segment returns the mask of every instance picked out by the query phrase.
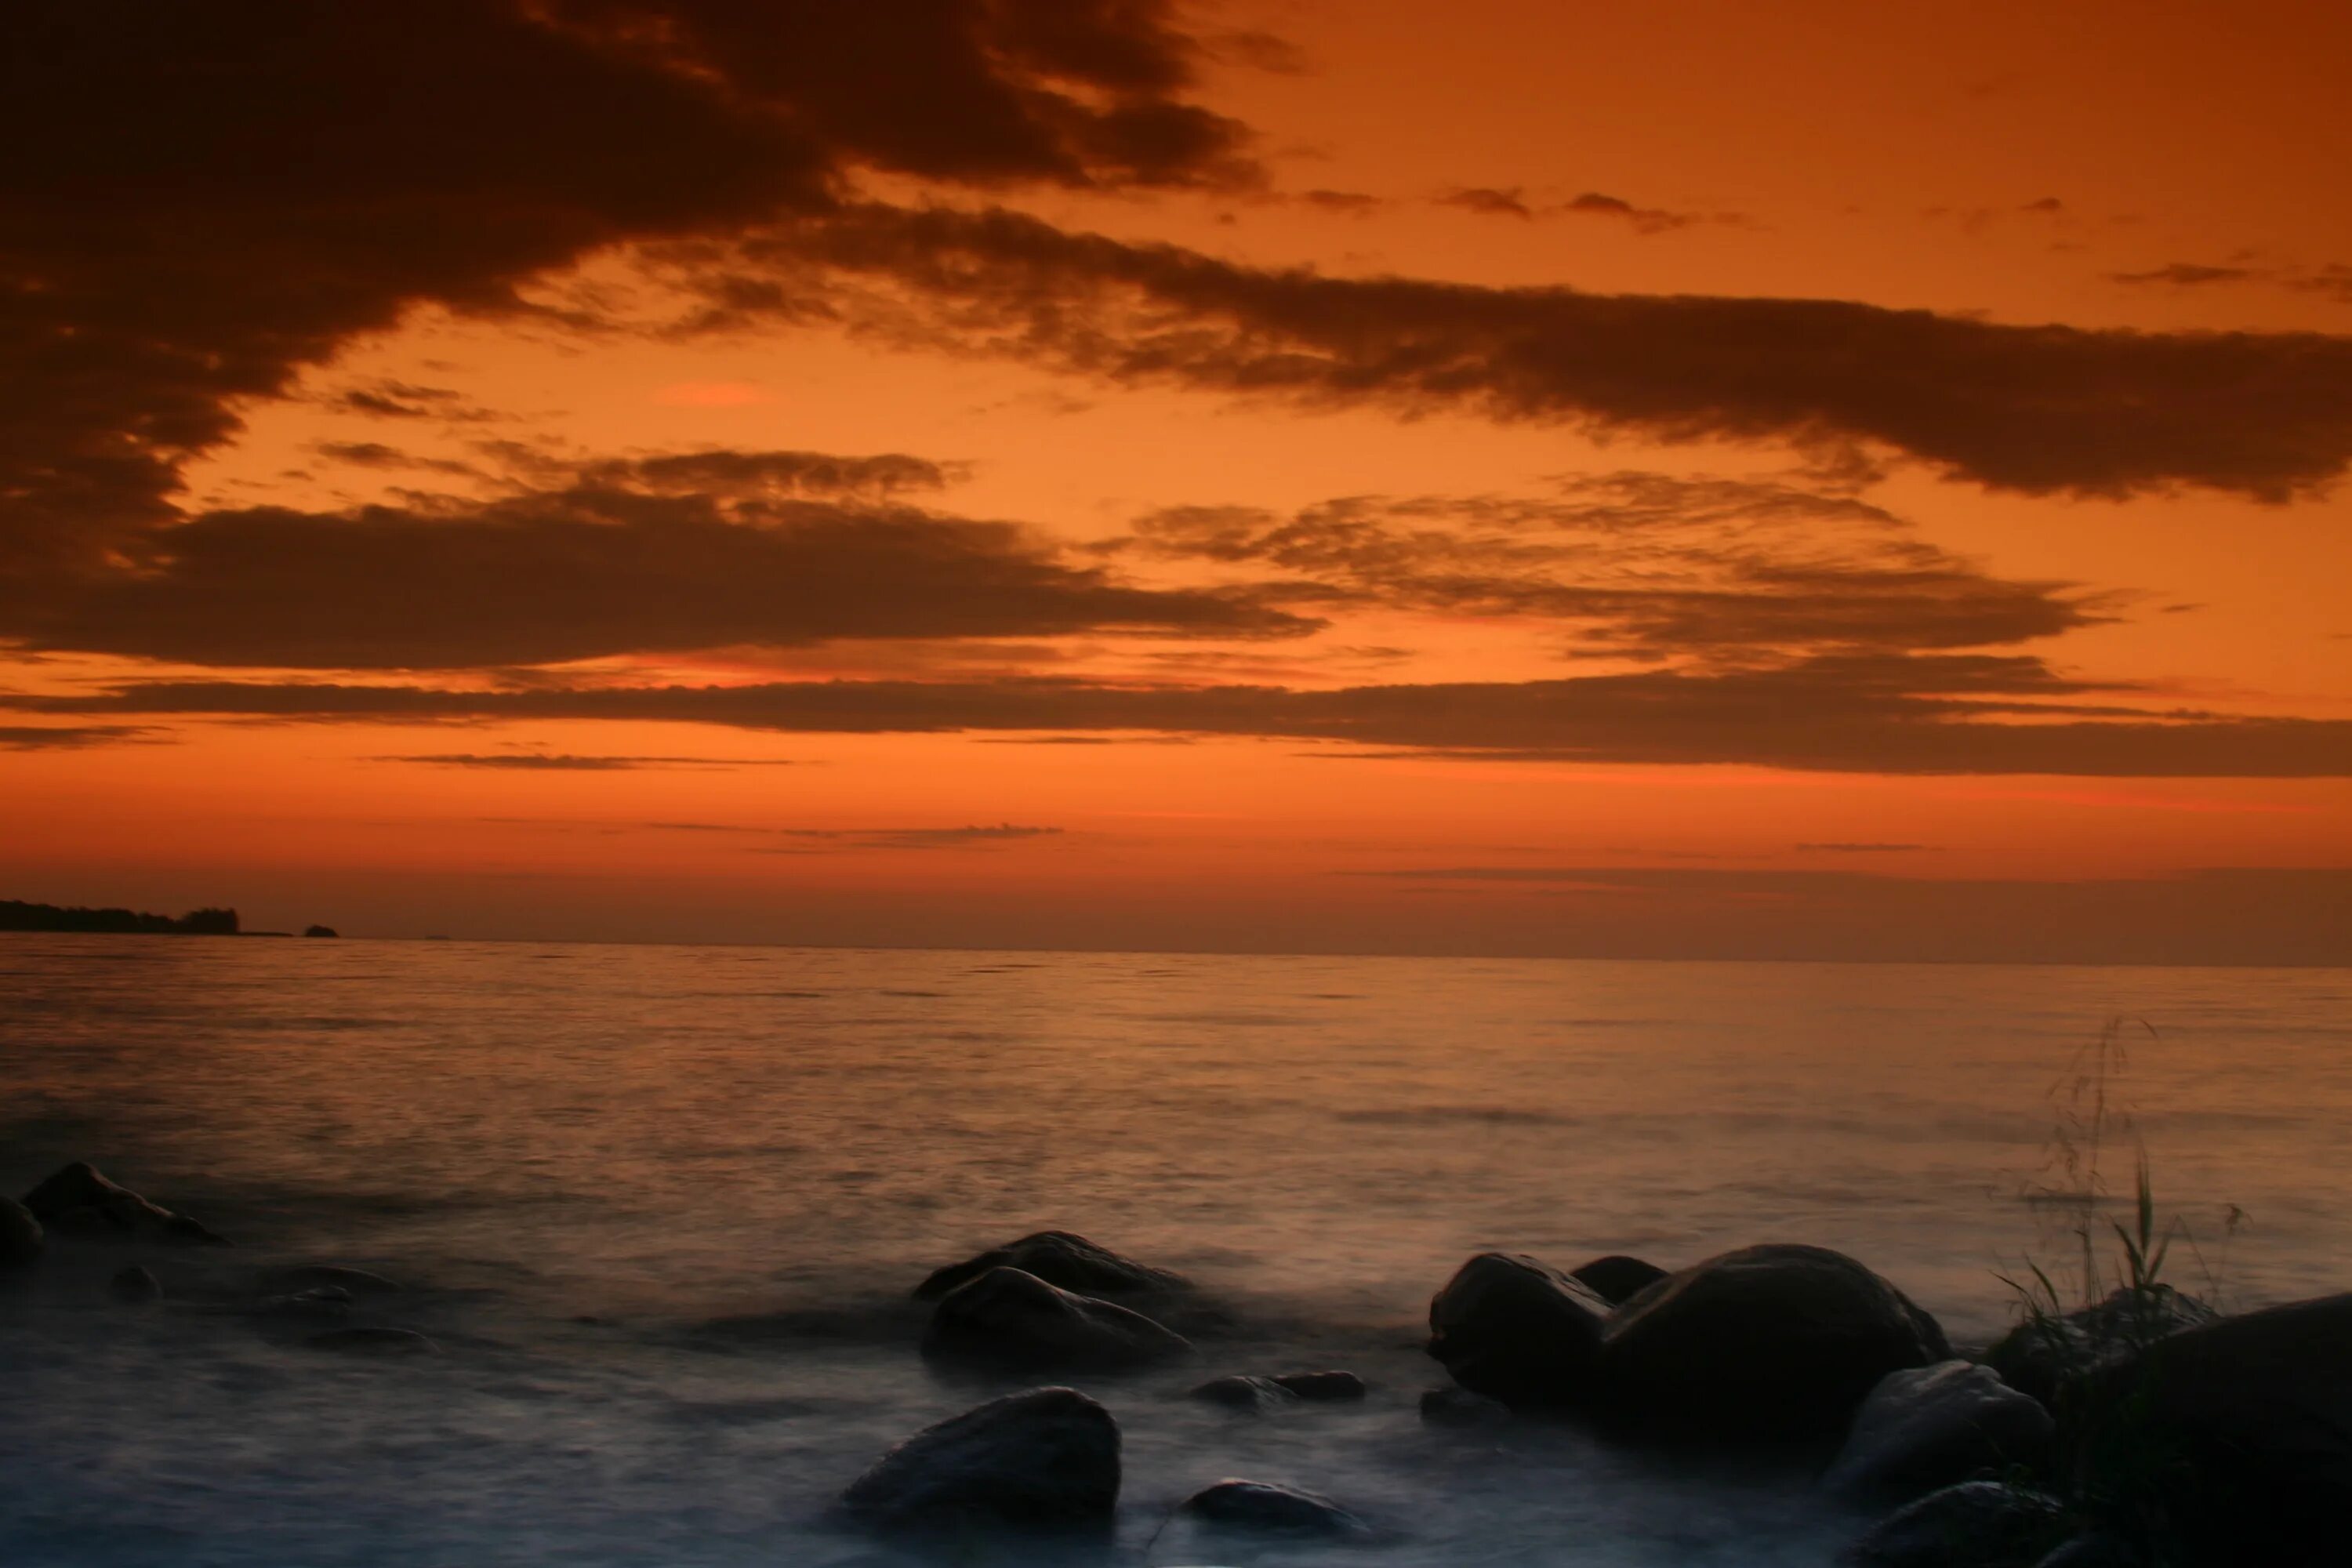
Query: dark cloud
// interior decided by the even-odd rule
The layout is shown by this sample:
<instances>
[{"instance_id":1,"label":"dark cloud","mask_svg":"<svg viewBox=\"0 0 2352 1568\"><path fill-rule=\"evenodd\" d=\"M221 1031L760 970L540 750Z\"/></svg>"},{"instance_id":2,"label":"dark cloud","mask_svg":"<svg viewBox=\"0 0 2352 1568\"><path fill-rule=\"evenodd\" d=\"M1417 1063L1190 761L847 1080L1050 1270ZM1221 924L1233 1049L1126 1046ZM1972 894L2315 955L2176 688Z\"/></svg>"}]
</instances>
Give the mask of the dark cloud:
<instances>
[{"instance_id":1,"label":"dark cloud","mask_svg":"<svg viewBox=\"0 0 2352 1568\"><path fill-rule=\"evenodd\" d=\"M2109 280L2128 285L2158 285L2174 287L2192 287L2235 283L2263 279L2268 275L2263 271L2241 266L2222 266L2185 263L2173 263L2148 270L2111 272L2106 275Z\"/></svg>"},{"instance_id":2,"label":"dark cloud","mask_svg":"<svg viewBox=\"0 0 2352 1568\"><path fill-rule=\"evenodd\" d=\"M1066 232L1016 213L890 209L867 205L679 263L710 287L742 275L790 277L796 290L835 289L833 307L876 336L911 346L1007 354L1118 384L1170 384L1319 404L1371 403L1410 413L1458 410L1678 441L1704 439L1863 445L1921 460L1947 476L2012 491L2117 497L2196 484L2278 501L2336 479L2352 458L2352 339L2312 333L2158 332L2018 325L1838 300L1609 295L1253 268L1190 250Z\"/></svg>"},{"instance_id":3,"label":"dark cloud","mask_svg":"<svg viewBox=\"0 0 2352 1568\"><path fill-rule=\"evenodd\" d=\"M660 769L729 770L739 767L792 765L789 760L671 756L604 755L531 752L492 752L379 756L370 761L474 769L537 772L611 772Z\"/></svg>"},{"instance_id":4,"label":"dark cloud","mask_svg":"<svg viewBox=\"0 0 2352 1568\"><path fill-rule=\"evenodd\" d=\"M1596 192L1586 192L1567 202L1559 210L1565 214L1609 218L1627 223L1639 233L1646 235L1663 233L1688 226L1701 220L1694 215L1639 206L1622 198Z\"/></svg>"},{"instance_id":5,"label":"dark cloud","mask_svg":"<svg viewBox=\"0 0 2352 1568\"><path fill-rule=\"evenodd\" d=\"M2106 600L2060 583L2003 579L1906 534L1901 520L1857 500L1764 481L1622 473L1563 481L1554 496L1336 499L1285 514L1242 507L1169 509L1138 520L1133 536L1099 547L1128 553L1275 568L1297 575L1264 590L1307 601L1367 602L1465 615L1543 616L1575 626L1584 655L1742 658L1804 650L1898 652L2007 645L2102 622Z\"/></svg>"},{"instance_id":6,"label":"dark cloud","mask_svg":"<svg viewBox=\"0 0 2352 1568\"><path fill-rule=\"evenodd\" d=\"M16 695L0 703L19 712L98 719L214 715L301 721L607 720L678 721L775 732L1159 733L1330 742L1375 749L1369 755L1442 754L1491 759L1678 764L1737 763L1804 770L1920 774L2030 773L2119 776L2352 777L2352 721L2143 710L2113 701L2114 689L2064 679L2032 657L1960 655L1812 658L1769 669L1650 672L1525 682L1464 682L1295 689L1265 686L1136 687L1038 679L966 682L814 681L720 687L542 689L482 692L414 686L204 681L138 683L80 697Z\"/></svg>"},{"instance_id":7,"label":"dark cloud","mask_svg":"<svg viewBox=\"0 0 2352 1568\"><path fill-rule=\"evenodd\" d=\"M1160 0L408 0L398 6L240 0L198 5L136 0L17 0L0 64L0 626L66 573L103 568L109 550L173 521L180 463L235 434L239 405L285 392L298 371L425 300L468 312L520 312L519 285L598 247L707 232L827 206L859 169L988 188L1031 181L1080 186L1185 185L1251 180L1242 128L1185 100L1195 51ZM465 411L441 389L380 385L347 389L341 406L394 419L449 418Z\"/></svg>"},{"instance_id":8,"label":"dark cloud","mask_svg":"<svg viewBox=\"0 0 2352 1568\"><path fill-rule=\"evenodd\" d=\"M1929 850L1935 847L1922 844L1875 842L1800 842L1793 847L1797 851L1805 853L1864 854L1917 852Z\"/></svg>"},{"instance_id":9,"label":"dark cloud","mask_svg":"<svg viewBox=\"0 0 2352 1568\"><path fill-rule=\"evenodd\" d=\"M1433 198L1438 205L1453 206L1478 215L1506 216L1529 221L1536 216L1520 188L1464 187L1453 190Z\"/></svg>"},{"instance_id":10,"label":"dark cloud","mask_svg":"<svg viewBox=\"0 0 2352 1568\"><path fill-rule=\"evenodd\" d=\"M1059 837L1066 831L1060 827L1003 824L991 826L976 825L939 828L821 829L792 828L759 830L775 836L803 842L793 847L762 849L761 853L799 854L837 850L919 850L981 847Z\"/></svg>"},{"instance_id":11,"label":"dark cloud","mask_svg":"<svg viewBox=\"0 0 2352 1568\"><path fill-rule=\"evenodd\" d=\"M1071 563L1014 525L948 518L883 500L803 499L940 483L939 467L903 457L842 458L805 453L707 452L560 466L559 487L479 500L423 498L323 514L272 507L208 511L156 534L138 569L80 575L20 613L23 646L232 666L331 668L438 668L556 663L624 653L676 652L727 646L789 647L846 639L1038 637L1096 631L1229 637L1297 635L1317 624L1229 593L1132 587L1093 566Z\"/></svg>"},{"instance_id":12,"label":"dark cloud","mask_svg":"<svg viewBox=\"0 0 2352 1568\"><path fill-rule=\"evenodd\" d=\"M150 726L111 725L0 726L0 751L17 752L84 749L149 741L160 738L158 731Z\"/></svg>"}]
</instances>

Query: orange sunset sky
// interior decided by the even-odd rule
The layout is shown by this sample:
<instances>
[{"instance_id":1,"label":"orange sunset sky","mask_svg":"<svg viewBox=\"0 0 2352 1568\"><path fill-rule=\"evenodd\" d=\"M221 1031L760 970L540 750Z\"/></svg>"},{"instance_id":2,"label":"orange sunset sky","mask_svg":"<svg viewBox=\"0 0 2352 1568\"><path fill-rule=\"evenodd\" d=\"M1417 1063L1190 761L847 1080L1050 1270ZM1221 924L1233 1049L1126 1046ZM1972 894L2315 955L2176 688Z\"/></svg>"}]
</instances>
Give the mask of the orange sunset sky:
<instances>
[{"instance_id":1,"label":"orange sunset sky","mask_svg":"<svg viewBox=\"0 0 2352 1568\"><path fill-rule=\"evenodd\" d=\"M0 35L0 897L166 909L230 902L256 927L331 921L347 934L1523 954L2352 963L2352 201L2351 12L2311 4L1537 4L1530 0L528 0L310 5L28 0Z\"/></svg>"}]
</instances>

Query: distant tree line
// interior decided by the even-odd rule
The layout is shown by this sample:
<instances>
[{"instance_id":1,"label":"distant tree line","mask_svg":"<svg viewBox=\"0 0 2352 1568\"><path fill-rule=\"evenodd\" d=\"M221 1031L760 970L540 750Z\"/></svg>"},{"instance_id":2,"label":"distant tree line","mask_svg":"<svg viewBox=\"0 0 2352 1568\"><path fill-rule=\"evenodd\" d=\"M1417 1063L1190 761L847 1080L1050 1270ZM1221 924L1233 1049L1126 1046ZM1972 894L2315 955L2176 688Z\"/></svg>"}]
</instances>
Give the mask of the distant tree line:
<instances>
[{"instance_id":1,"label":"distant tree line","mask_svg":"<svg viewBox=\"0 0 2352 1568\"><path fill-rule=\"evenodd\" d=\"M64 907L16 900L0 900L0 931L13 931L204 934L234 935L239 932L239 916L234 909L208 908L195 910L177 918L116 908L96 909Z\"/></svg>"}]
</instances>

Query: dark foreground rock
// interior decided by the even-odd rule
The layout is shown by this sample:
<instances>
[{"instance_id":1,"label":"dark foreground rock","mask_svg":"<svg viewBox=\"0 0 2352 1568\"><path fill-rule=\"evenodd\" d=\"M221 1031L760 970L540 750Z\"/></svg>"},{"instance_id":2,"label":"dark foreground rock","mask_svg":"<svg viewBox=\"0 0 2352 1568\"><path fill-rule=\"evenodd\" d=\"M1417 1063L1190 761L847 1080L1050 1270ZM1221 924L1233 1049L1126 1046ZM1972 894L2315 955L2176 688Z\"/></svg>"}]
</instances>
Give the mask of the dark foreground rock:
<instances>
[{"instance_id":1,"label":"dark foreground rock","mask_svg":"<svg viewBox=\"0 0 2352 1568\"><path fill-rule=\"evenodd\" d=\"M1308 1372L1277 1374L1271 1381L1302 1399L1316 1402L1359 1402L1368 1396L1368 1386L1358 1373L1343 1370L1318 1370Z\"/></svg>"},{"instance_id":2,"label":"dark foreground rock","mask_svg":"<svg viewBox=\"0 0 2352 1568\"><path fill-rule=\"evenodd\" d=\"M1000 1266L959 1287L939 1301L922 1344L927 1354L992 1361L1016 1366L1117 1370L1180 1358L1192 1353L1190 1342L1162 1324L1133 1310L1066 1290L1017 1268Z\"/></svg>"},{"instance_id":3,"label":"dark foreground rock","mask_svg":"<svg viewBox=\"0 0 2352 1568\"><path fill-rule=\"evenodd\" d=\"M1822 1478L1825 1488L1843 1496L1915 1495L2017 1464L2041 1472L2052 1458L2056 1433L2055 1421L2039 1402L2007 1385L1991 1368L1948 1360L1927 1367L1890 1373L1873 1389L1857 1413L1843 1447Z\"/></svg>"},{"instance_id":4,"label":"dark foreground rock","mask_svg":"<svg viewBox=\"0 0 2352 1568\"><path fill-rule=\"evenodd\" d=\"M2191 1561L2280 1568L2316 1568L2352 1560L2347 1531L2352 1531L2352 1293L2311 1300L2229 1318L2162 1339L2129 1361L2104 1367L2061 1395L2060 1414L2074 1440L2097 1445L2126 1439L2136 1466L2154 1487Z\"/></svg>"},{"instance_id":5,"label":"dark foreground rock","mask_svg":"<svg viewBox=\"0 0 2352 1568\"><path fill-rule=\"evenodd\" d=\"M1047 1387L1008 1395L924 1429L888 1451L843 1493L843 1507L853 1516L877 1528L948 1529L992 1524L1031 1528L1108 1528L1114 1515L1121 1479L1118 1428L1108 1411L1088 1396L1066 1387Z\"/></svg>"},{"instance_id":6,"label":"dark foreground rock","mask_svg":"<svg viewBox=\"0 0 2352 1568\"><path fill-rule=\"evenodd\" d=\"M1235 1374L1215 1379L1190 1390L1192 1398L1234 1409L1261 1413L1300 1404L1300 1395L1269 1377Z\"/></svg>"},{"instance_id":7,"label":"dark foreground rock","mask_svg":"<svg viewBox=\"0 0 2352 1568\"><path fill-rule=\"evenodd\" d=\"M1223 1527L1293 1536L1342 1537L1365 1535L1371 1531L1364 1521L1331 1500L1313 1493L1279 1484L1228 1478L1186 1499L1181 1510Z\"/></svg>"},{"instance_id":8,"label":"dark foreground rock","mask_svg":"<svg viewBox=\"0 0 2352 1568\"><path fill-rule=\"evenodd\" d=\"M139 1236L185 1243L226 1246L228 1241L192 1217L173 1212L110 1180L86 1162L75 1162L61 1168L26 1194L22 1205L51 1230L61 1234Z\"/></svg>"},{"instance_id":9,"label":"dark foreground rock","mask_svg":"<svg viewBox=\"0 0 2352 1568\"><path fill-rule=\"evenodd\" d=\"M130 1303L143 1303L160 1300L163 1294L163 1287L152 1271L142 1266L132 1265L119 1270L109 1281L108 1291L115 1300Z\"/></svg>"},{"instance_id":10,"label":"dark foreground rock","mask_svg":"<svg viewBox=\"0 0 2352 1568\"><path fill-rule=\"evenodd\" d=\"M2183 1331L2216 1321L2221 1315L2205 1302L2164 1284L2146 1288L2119 1289L2099 1303L2060 1317L2031 1320L2019 1324L1989 1351L1985 1359L2012 1387L2049 1405L2063 1383L2133 1354L2140 1348Z\"/></svg>"},{"instance_id":11,"label":"dark foreground rock","mask_svg":"<svg viewBox=\"0 0 2352 1568\"><path fill-rule=\"evenodd\" d=\"M1485 1253L1467 1260L1431 1301L1429 1353L1464 1387L1517 1408L1584 1408L1597 1393L1603 1322L1610 1304L1586 1284L1524 1255Z\"/></svg>"},{"instance_id":12,"label":"dark foreground rock","mask_svg":"<svg viewBox=\"0 0 2352 1568\"><path fill-rule=\"evenodd\" d=\"M2046 1495L1990 1482L1969 1482L1932 1492L1881 1521L1850 1549L1846 1560L1859 1568L2032 1568L2067 1542L2073 1531L2062 1504Z\"/></svg>"},{"instance_id":13,"label":"dark foreground rock","mask_svg":"<svg viewBox=\"0 0 2352 1568\"><path fill-rule=\"evenodd\" d=\"M914 1291L916 1300L937 1300L998 1267L1016 1268L1064 1289L1093 1297L1146 1294L1189 1289L1189 1282L1182 1275L1145 1266L1071 1232L1049 1231L1034 1234L932 1272Z\"/></svg>"},{"instance_id":14,"label":"dark foreground rock","mask_svg":"<svg viewBox=\"0 0 2352 1568\"><path fill-rule=\"evenodd\" d=\"M46 1240L44 1229L38 1219L28 1208L5 1197L0 1197L0 1269L26 1267L36 1261L45 1249Z\"/></svg>"},{"instance_id":15,"label":"dark foreground rock","mask_svg":"<svg viewBox=\"0 0 2352 1568\"><path fill-rule=\"evenodd\" d=\"M1597 1258L1570 1271L1570 1276L1591 1289L1612 1308L1625 1303L1642 1290L1669 1276L1669 1271L1642 1259L1623 1255L1611 1255Z\"/></svg>"},{"instance_id":16,"label":"dark foreground rock","mask_svg":"<svg viewBox=\"0 0 2352 1568\"><path fill-rule=\"evenodd\" d=\"M1710 1440L1830 1436L1845 1429L1862 1402L1887 1373L1947 1360L1950 1348L1939 1326L1891 1284L1849 1257L1819 1247L1770 1245L1740 1249L1684 1269L1647 1289L1609 1318L1599 1359L1607 1414L1615 1422L1653 1433Z\"/></svg>"},{"instance_id":17,"label":"dark foreground rock","mask_svg":"<svg viewBox=\"0 0 2352 1568\"><path fill-rule=\"evenodd\" d=\"M352 1354L375 1355L403 1355L436 1353L438 1343L417 1330L388 1326L363 1326L340 1328L311 1335L305 1342L310 1348Z\"/></svg>"}]
</instances>

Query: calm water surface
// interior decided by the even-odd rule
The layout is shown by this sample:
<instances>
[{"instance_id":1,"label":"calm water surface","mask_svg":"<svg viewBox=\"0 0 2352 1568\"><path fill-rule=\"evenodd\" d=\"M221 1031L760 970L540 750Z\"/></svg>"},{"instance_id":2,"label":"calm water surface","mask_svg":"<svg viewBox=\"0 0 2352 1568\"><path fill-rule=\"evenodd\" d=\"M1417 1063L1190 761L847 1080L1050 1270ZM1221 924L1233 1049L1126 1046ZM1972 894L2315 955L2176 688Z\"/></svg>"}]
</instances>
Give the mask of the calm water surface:
<instances>
[{"instance_id":1,"label":"calm water surface","mask_svg":"<svg viewBox=\"0 0 2352 1568\"><path fill-rule=\"evenodd\" d=\"M1855 1253L1939 1314L1958 1341L1989 1339L2009 1317L1999 1272L2064 1254L2048 1207L2024 1201L2046 1162L2053 1087L2111 1017L2135 1018L2118 1091L2138 1119L2163 1202L2195 1225L2217 1287L2237 1306L2352 1287L2352 1224L2340 1152L2352 1124L2352 972L1638 963L0 936L0 1186L15 1191L79 1157L236 1237L233 1252L68 1247L0 1294L0 1561L12 1564L890 1564L899 1557L827 1521L824 1505L879 1449L914 1427L1021 1384L928 1367L908 1289L932 1267L1031 1229L1062 1226L1194 1275L1229 1318L1192 1370L1084 1382L1121 1420L1129 1467L1116 1562L1422 1564L1824 1564L1855 1526L1779 1470L1728 1471L1609 1450L1570 1428L1468 1432L1423 1427L1414 1401L1444 1376L1416 1348L1426 1298L1466 1254L1498 1246L1569 1264L1622 1249L1672 1266L1757 1240L1804 1240ZM351 1363L300 1346L300 1329L229 1310L262 1268L295 1260L361 1264L410 1286L365 1315L433 1333L440 1357ZM1201 1538L1162 1524L1174 1500L1227 1474L1322 1489L1396 1529L1387 1543L1337 1552ZM1181 1397L1208 1374L1352 1366L1376 1385L1367 1404L1241 1418ZM110 1302L101 1282L130 1258L151 1262L172 1300L147 1310ZM2252 1221L2224 1243L2221 1215L2234 1203Z\"/></svg>"}]
</instances>

